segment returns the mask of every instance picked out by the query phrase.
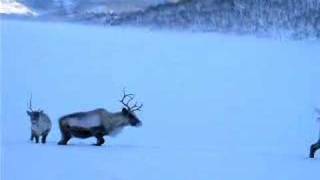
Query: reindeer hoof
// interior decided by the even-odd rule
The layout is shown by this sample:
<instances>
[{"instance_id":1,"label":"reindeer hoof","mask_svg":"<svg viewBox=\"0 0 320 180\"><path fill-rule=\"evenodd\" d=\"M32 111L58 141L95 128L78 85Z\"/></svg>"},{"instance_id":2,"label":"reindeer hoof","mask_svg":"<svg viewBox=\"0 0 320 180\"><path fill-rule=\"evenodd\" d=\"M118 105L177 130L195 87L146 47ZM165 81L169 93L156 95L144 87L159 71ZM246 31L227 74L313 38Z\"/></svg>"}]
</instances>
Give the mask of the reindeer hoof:
<instances>
[{"instance_id":1,"label":"reindeer hoof","mask_svg":"<svg viewBox=\"0 0 320 180\"><path fill-rule=\"evenodd\" d=\"M59 145L67 145L67 143L61 142L56 143Z\"/></svg>"},{"instance_id":2,"label":"reindeer hoof","mask_svg":"<svg viewBox=\"0 0 320 180\"><path fill-rule=\"evenodd\" d=\"M101 146L103 144L99 144L95 143L97 144L91 144L94 146Z\"/></svg>"}]
</instances>

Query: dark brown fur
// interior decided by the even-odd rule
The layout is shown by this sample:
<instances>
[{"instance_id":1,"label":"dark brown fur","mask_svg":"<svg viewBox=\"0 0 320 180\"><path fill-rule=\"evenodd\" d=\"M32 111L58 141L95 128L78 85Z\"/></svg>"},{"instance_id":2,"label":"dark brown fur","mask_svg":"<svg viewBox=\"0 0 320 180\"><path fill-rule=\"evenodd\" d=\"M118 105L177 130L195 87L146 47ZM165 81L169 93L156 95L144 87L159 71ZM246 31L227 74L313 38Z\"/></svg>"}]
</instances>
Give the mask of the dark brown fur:
<instances>
[{"instance_id":1,"label":"dark brown fur","mask_svg":"<svg viewBox=\"0 0 320 180\"><path fill-rule=\"evenodd\" d=\"M60 140L58 144L61 145L66 145L69 140L73 137L82 138L82 139L91 137L95 137L97 138L97 142L95 145L99 146L103 144L105 141L103 137L103 136L107 134L104 127L102 126L100 126L88 129L87 128L75 127L71 127L67 124L63 124L62 119L59 123L60 129L62 135L62 139Z\"/></svg>"},{"instance_id":2,"label":"dark brown fur","mask_svg":"<svg viewBox=\"0 0 320 180\"><path fill-rule=\"evenodd\" d=\"M310 156L310 158L314 158L315 156L316 151L319 149L320 149L320 141L319 139L317 143L316 141L316 143L311 145L310 150L309 158Z\"/></svg>"}]
</instances>

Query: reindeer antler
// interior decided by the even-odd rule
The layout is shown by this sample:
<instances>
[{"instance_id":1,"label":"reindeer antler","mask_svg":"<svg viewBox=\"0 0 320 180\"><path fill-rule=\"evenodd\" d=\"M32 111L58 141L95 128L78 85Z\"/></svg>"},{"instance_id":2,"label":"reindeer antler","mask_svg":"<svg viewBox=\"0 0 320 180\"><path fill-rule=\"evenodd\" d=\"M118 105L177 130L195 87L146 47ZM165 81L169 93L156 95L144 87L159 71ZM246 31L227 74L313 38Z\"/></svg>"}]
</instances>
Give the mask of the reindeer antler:
<instances>
[{"instance_id":1,"label":"reindeer antler","mask_svg":"<svg viewBox=\"0 0 320 180\"><path fill-rule=\"evenodd\" d=\"M29 100L29 102L28 107L30 111L33 111L32 106L32 93Z\"/></svg>"},{"instance_id":2,"label":"reindeer antler","mask_svg":"<svg viewBox=\"0 0 320 180\"><path fill-rule=\"evenodd\" d=\"M125 89L123 89L123 96L121 100L119 101L128 109L130 109L129 102L133 100L134 96L133 94L126 94ZM130 98L129 99L126 103L125 101L126 98Z\"/></svg>"},{"instance_id":3,"label":"reindeer antler","mask_svg":"<svg viewBox=\"0 0 320 180\"><path fill-rule=\"evenodd\" d=\"M141 111L141 109L143 106L143 104L141 104L138 106L136 102L131 108L131 110L132 112L137 111Z\"/></svg>"},{"instance_id":4,"label":"reindeer antler","mask_svg":"<svg viewBox=\"0 0 320 180\"><path fill-rule=\"evenodd\" d=\"M32 94L31 94L28 105L28 109L32 112L38 112L43 111L39 108L38 110L34 110L32 107Z\"/></svg>"},{"instance_id":5,"label":"reindeer antler","mask_svg":"<svg viewBox=\"0 0 320 180\"><path fill-rule=\"evenodd\" d=\"M130 102L134 99L135 95L133 94L126 94L125 89L123 89L123 96L121 100L120 101L128 110L132 112L136 111L140 111L143 106L143 104L138 105L136 101L134 105L130 107ZM127 102L125 102L126 98L128 98Z\"/></svg>"}]
</instances>

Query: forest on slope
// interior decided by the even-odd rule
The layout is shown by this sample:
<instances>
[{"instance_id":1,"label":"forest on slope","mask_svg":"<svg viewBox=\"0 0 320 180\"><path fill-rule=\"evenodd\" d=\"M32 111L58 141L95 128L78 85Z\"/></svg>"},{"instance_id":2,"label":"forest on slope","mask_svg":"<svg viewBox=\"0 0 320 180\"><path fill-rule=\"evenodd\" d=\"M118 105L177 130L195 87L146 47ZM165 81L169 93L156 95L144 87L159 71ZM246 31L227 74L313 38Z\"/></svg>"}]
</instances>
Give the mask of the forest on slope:
<instances>
[{"instance_id":1,"label":"forest on slope","mask_svg":"<svg viewBox=\"0 0 320 180\"><path fill-rule=\"evenodd\" d=\"M320 38L320 0L185 0L177 3L169 3L152 6L144 10L133 12L124 13L107 17L107 23L113 25L132 25L171 28L190 29L204 31L227 32L269 34L284 32L285 34L295 38L304 38L308 37L315 38Z\"/></svg>"}]
</instances>

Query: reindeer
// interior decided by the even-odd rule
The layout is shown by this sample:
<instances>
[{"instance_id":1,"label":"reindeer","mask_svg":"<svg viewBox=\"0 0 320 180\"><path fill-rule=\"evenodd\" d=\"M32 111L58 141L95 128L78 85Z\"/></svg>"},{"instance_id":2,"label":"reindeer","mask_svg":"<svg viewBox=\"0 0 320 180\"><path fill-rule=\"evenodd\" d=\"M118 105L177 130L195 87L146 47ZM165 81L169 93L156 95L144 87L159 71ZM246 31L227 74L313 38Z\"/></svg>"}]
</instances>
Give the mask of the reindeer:
<instances>
[{"instance_id":1,"label":"reindeer","mask_svg":"<svg viewBox=\"0 0 320 180\"><path fill-rule=\"evenodd\" d=\"M30 109L26 111L29 117L30 117L31 125L31 135L30 139L32 142L35 138L35 142L38 143L39 143L39 138L42 137L41 140L42 144L46 143L46 139L52 127L51 122L47 114L45 114L43 110L37 109L39 110L33 110L32 107L32 97L31 95L28 107Z\"/></svg>"},{"instance_id":2,"label":"reindeer","mask_svg":"<svg viewBox=\"0 0 320 180\"><path fill-rule=\"evenodd\" d=\"M317 142L311 145L310 150L309 158L310 156L310 158L314 158L315 156L316 151L319 149L320 149L320 130L319 132L319 137ZM320 116L320 111L319 109L315 109L315 110ZM320 117L318 117L317 120L320 121Z\"/></svg>"},{"instance_id":3,"label":"reindeer","mask_svg":"<svg viewBox=\"0 0 320 180\"><path fill-rule=\"evenodd\" d=\"M84 112L80 112L69 114L64 116L59 119L59 125L61 133L61 140L57 143L60 145L66 145L72 137L80 138L84 139L85 138L94 137L97 139L96 146L100 146L105 143L104 136L113 136L120 132L124 127L129 126L139 127L143 124L138 118L135 113L135 111L140 111L143 105L143 104L138 105L137 102L133 105L130 105L130 103L134 98L134 94L126 94L124 89L122 98L120 101L124 106L120 112L110 112L105 109L101 108L96 109L91 111Z\"/></svg>"}]
</instances>

